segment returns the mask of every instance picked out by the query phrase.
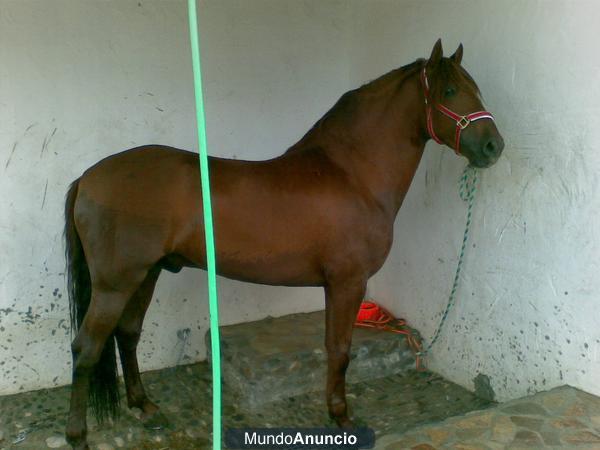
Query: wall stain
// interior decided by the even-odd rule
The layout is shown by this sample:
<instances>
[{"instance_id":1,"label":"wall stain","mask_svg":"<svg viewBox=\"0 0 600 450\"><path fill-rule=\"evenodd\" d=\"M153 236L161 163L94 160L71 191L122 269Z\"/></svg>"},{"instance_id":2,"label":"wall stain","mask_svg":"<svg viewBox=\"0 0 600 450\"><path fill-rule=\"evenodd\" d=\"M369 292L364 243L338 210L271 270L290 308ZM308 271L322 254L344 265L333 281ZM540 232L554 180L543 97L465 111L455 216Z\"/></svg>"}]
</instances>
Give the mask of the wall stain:
<instances>
[{"instance_id":1,"label":"wall stain","mask_svg":"<svg viewBox=\"0 0 600 450\"><path fill-rule=\"evenodd\" d=\"M41 209L43 209L45 205L46 198L48 185L48 179L46 179L45 187L44 189L43 198L41 206L40 210Z\"/></svg>"},{"instance_id":2,"label":"wall stain","mask_svg":"<svg viewBox=\"0 0 600 450\"><path fill-rule=\"evenodd\" d=\"M13 156L17 147L18 143L18 141L15 141L12 148L11 152L8 159L7 160L5 166L5 170L8 168L11 162Z\"/></svg>"},{"instance_id":3,"label":"wall stain","mask_svg":"<svg viewBox=\"0 0 600 450\"><path fill-rule=\"evenodd\" d=\"M8 168L12 160L14 154L17 148L19 142L18 140L14 142L11 152L5 164L5 170ZM31 123L25 130L22 137L26 136L29 131L35 126L38 124L36 123Z\"/></svg>"},{"instance_id":4,"label":"wall stain","mask_svg":"<svg viewBox=\"0 0 600 450\"><path fill-rule=\"evenodd\" d=\"M42 157L44 152L47 148L55 134L57 130L56 126L50 135L45 137L43 142L40 154L40 158Z\"/></svg>"},{"instance_id":5,"label":"wall stain","mask_svg":"<svg viewBox=\"0 0 600 450\"><path fill-rule=\"evenodd\" d=\"M475 391L475 395L483 399L490 401L495 401L495 393L491 385L490 378L486 375L480 372L473 380Z\"/></svg>"}]
</instances>

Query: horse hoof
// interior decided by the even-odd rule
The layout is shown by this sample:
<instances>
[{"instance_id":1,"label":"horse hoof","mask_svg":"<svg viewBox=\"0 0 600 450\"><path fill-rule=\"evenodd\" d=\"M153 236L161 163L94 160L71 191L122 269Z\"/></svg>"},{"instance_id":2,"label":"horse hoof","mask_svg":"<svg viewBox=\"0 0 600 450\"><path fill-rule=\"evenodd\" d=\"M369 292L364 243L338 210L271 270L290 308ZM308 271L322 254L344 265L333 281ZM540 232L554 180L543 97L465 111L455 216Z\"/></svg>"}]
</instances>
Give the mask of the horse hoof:
<instances>
[{"instance_id":1,"label":"horse hoof","mask_svg":"<svg viewBox=\"0 0 600 450\"><path fill-rule=\"evenodd\" d=\"M169 422L167 418L159 411L157 411L148 415L142 414L141 419L144 428L151 430L162 430L169 427Z\"/></svg>"},{"instance_id":2,"label":"horse hoof","mask_svg":"<svg viewBox=\"0 0 600 450\"><path fill-rule=\"evenodd\" d=\"M350 429L355 428L355 424L354 423L350 418L346 417L342 417L338 418L335 418L336 424L337 422L338 427L345 429Z\"/></svg>"},{"instance_id":3,"label":"horse hoof","mask_svg":"<svg viewBox=\"0 0 600 450\"><path fill-rule=\"evenodd\" d=\"M90 450L90 448L85 438L77 437L71 437L67 435L66 438L67 443L70 445L73 450Z\"/></svg>"},{"instance_id":4,"label":"horse hoof","mask_svg":"<svg viewBox=\"0 0 600 450\"><path fill-rule=\"evenodd\" d=\"M73 450L90 450L90 448L87 442L80 442L82 443L74 444L70 444Z\"/></svg>"}]
</instances>

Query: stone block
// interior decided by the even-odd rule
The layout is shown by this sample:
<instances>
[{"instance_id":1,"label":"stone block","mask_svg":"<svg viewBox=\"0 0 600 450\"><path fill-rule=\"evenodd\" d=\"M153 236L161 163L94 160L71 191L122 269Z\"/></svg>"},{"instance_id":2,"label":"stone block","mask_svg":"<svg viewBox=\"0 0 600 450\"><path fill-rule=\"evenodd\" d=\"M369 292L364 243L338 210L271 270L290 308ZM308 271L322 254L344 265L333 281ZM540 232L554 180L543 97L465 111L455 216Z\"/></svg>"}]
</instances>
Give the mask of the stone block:
<instances>
[{"instance_id":1,"label":"stone block","mask_svg":"<svg viewBox=\"0 0 600 450\"><path fill-rule=\"evenodd\" d=\"M305 393L324 390L326 373L326 354L324 346L325 330L325 314L323 310L311 313L296 314L233 325L220 327L222 376L227 388L239 394L240 405L250 409L269 402ZM415 368L415 359L403 335L370 329L354 328L350 365L346 377L349 383L381 378ZM210 333L206 333L207 347L210 353Z\"/></svg>"}]
</instances>

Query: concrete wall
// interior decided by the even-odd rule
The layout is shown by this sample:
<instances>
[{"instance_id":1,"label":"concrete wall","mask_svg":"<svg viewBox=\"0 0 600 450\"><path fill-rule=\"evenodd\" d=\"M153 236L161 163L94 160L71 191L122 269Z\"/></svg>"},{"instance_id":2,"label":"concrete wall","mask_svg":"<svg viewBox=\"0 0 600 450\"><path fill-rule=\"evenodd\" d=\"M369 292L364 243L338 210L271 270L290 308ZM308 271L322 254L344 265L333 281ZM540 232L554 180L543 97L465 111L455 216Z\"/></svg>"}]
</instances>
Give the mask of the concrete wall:
<instances>
[{"instance_id":1,"label":"concrete wall","mask_svg":"<svg viewBox=\"0 0 600 450\"><path fill-rule=\"evenodd\" d=\"M441 340L428 361L430 368L472 389L474 376L486 374L499 400L567 383L600 395L598 351L600 339L598 256L600 243L598 182L600 127L600 68L595 45L600 37L594 22L600 8L592 1L435 1L229 0L200 3L210 152L220 156L259 159L279 154L309 128L343 91L428 54L436 38L442 36L448 53L461 41L465 44L464 65L476 79L507 143L504 155L495 167L483 172L476 204L472 236L456 305ZM68 183L96 160L130 146L153 142L195 149L196 144L185 3L181 1L0 1L0 320L0 394L69 383L70 361L61 236L63 197ZM457 197L457 180L465 161L431 143L397 221L395 246L386 265L370 284L369 293L430 337L448 296L464 224L465 205ZM141 351L143 370L203 359L207 318L205 273L191 270L177 275L163 274L147 318ZM222 322L228 323L323 307L321 290L264 287L221 280Z\"/></svg>"},{"instance_id":2,"label":"concrete wall","mask_svg":"<svg viewBox=\"0 0 600 450\"><path fill-rule=\"evenodd\" d=\"M51 2L0 0L0 289L0 395L70 382L70 347L62 238L64 194L69 183L97 160L124 149L147 143L162 143L189 149L197 149L186 1L102 1L56 0ZM262 159L277 155L298 139L348 87L347 17L341 1L201 1L199 5L208 124L210 154L228 157ZM203 271L188 270L176 275L163 273L146 320L140 352L144 370L204 359L204 335L207 329L206 275ZM323 308L322 290L263 287L221 280L221 314L224 324Z\"/></svg>"},{"instance_id":3,"label":"concrete wall","mask_svg":"<svg viewBox=\"0 0 600 450\"><path fill-rule=\"evenodd\" d=\"M460 41L466 46L463 64L477 81L507 143L503 156L494 168L479 172L482 178L476 200L473 227L456 306L449 318L445 330L427 364L445 377L471 388L478 373L487 375L498 398L504 400L566 383L600 395L600 266L600 200L598 181L600 167L600 64L597 49L600 30L594 23L600 12L600 3L592 1L378 1L355 4L353 73L357 80L369 79L404 62L428 55L435 38L443 37L447 55L453 52ZM449 294L464 228L466 208L457 195L457 181L466 162L432 141L396 222L395 246L385 267L370 283L370 293L430 337L434 331Z\"/></svg>"}]
</instances>

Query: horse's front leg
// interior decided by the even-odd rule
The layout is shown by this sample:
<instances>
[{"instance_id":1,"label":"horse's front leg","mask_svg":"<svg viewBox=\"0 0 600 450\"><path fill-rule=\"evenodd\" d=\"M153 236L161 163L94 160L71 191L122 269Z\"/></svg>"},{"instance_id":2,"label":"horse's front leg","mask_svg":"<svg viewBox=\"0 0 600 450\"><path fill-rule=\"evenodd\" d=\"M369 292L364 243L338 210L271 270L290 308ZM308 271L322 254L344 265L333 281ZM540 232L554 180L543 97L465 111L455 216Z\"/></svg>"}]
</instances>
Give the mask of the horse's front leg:
<instances>
[{"instance_id":1,"label":"horse's front leg","mask_svg":"<svg viewBox=\"0 0 600 450\"><path fill-rule=\"evenodd\" d=\"M340 427L349 427L353 425L348 415L348 411L345 392L345 375L349 362L349 356L353 327L358 311L366 289L366 278L357 276L335 278L337 279L329 281L325 288L326 306L326 336L325 343L328 356L327 385L326 394L329 414Z\"/></svg>"}]
</instances>

